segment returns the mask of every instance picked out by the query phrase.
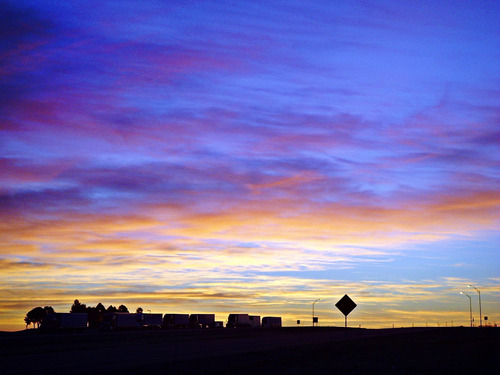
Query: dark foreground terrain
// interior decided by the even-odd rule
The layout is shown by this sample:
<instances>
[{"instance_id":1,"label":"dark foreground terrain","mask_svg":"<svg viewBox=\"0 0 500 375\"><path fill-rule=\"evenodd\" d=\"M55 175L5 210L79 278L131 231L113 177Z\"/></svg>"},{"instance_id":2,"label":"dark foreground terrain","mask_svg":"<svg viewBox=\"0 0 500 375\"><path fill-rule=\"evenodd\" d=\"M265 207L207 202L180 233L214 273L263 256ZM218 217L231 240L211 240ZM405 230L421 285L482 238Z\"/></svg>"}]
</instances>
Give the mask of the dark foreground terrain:
<instances>
[{"instance_id":1,"label":"dark foreground terrain","mask_svg":"<svg viewBox=\"0 0 500 375\"><path fill-rule=\"evenodd\" d=\"M240 329L111 332L90 332L55 334L41 334L33 330L10 333L0 333L0 374L8 374L197 374L364 374L500 374L500 329L492 328L386 329L382 330L350 329L346 332L338 328L299 328L265 329Z\"/></svg>"}]
</instances>

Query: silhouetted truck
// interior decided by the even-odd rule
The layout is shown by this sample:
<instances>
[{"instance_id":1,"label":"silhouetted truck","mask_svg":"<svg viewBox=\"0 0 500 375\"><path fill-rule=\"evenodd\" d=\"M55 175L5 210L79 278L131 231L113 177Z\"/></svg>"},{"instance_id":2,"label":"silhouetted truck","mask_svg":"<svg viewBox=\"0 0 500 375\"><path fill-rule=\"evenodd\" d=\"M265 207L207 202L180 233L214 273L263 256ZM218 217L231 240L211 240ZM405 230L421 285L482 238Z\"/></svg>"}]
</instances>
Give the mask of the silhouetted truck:
<instances>
[{"instance_id":1,"label":"silhouetted truck","mask_svg":"<svg viewBox=\"0 0 500 375\"><path fill-rule=\"evenodd\" d=\"M65 329L82 329L87 328L88 324L88 313L58 313L60 328Z\"/></svg>"},{"instance_id":2,"label":"silhouetted truck","mask_svg":"<svg viewBox=\"0 0 500 375\"><path fill-rule=\"evenodd\" d=\"M193 328L209 328L213 326L215 321L215 314L191 314L190 317L190 327Z\"/></svg>"},{"instance_id":3,"label":"silhouetted truck","mask_svg":"<svg viewBox=\"0 0 500 375\"><path fill-rule=\"evenodd\" d=\"M46 315L42 322L41 329L53 331L58 330L77 330L86 329L88 326L88 313L51 313Z\"/></svg>"},{"instance_id":4,"label":"silhouetted truck","mask_svg":"<svg viewBox=\"0 0 500 375\"><path fill-rule=\"evenodd\" d=\"M142 314L138 313L130 313L115 312L111 313L106 313L103 318L101 328L105 330L124 330L129 329L138 328L142 326Z\"/></svg>"},{"instance_id":5,"label":"silhouetted truck","mask_svg":"<svg viewBox=\"0 0 500 375\"><path fill-rule=\"evenodd\" d=\"M262 320L262 327L269 328L273 328L282 327L282 321L281 317L263 317Z\"/></svg>"},{"instance_id":6,"label":"silhouetted truck","mask_svg":"<svg viewBox=\"0 0 500 375\"><path fill-rule=\"evenodd\" d=\"M161 327L163 319L162 318L162 314L156 313L152 313L148 314L142 314L142 322L143 326L148 327Z\"/></svg>"},{"instance_id":7,"label":"silhouetted truck","mask_svg":"<svg viewBox=\"0 0 500 375\"><path fill-rule=\"evenodd\" d=\"M231 328L257 327L260 327L260 316L251 316L247 314L230 314L228 317L228 321L226 327Z\"/></svg>"},{"instance_id":8,"label":"silhouetted truck","mask_svg":"<svg viewBox=\"0 0 500 375\"><path fill-rule=\"evenodd\" d=\"M174 328L188 328L190 323L189 314L165 314L163 320L163 328L171 329Z\"/></svg>"},{"instance_id":9,"label":"silhouetted truck","mask_svg":"<svg viewBox=\"0 0 500 375\"><path fill-rule=\"evenodd\" d=\"M260 327L261 325L261 323L260 316L254 316L250 315L249 318L251 326L251 327L256 328Z\"/></svg>"}]
</instances>

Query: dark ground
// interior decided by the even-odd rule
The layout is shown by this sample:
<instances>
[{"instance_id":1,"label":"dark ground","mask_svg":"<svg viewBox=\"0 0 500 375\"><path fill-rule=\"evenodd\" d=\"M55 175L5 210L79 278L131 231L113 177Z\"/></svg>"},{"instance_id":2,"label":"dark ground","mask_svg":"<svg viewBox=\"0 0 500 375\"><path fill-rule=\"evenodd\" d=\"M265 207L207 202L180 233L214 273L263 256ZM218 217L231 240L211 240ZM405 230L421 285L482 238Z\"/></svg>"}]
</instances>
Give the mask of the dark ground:
<instances>
[{"instance_id":1,"label":"dark ground","mask_svg":"<svg viewBox=\"0 0 500 375\"><path fill-rule=\"evenodd\" d=\"M233 329L117 332L90 332L55 334L41 334L33 330L10 333L0 333L0 374L180 374L184 375L193 374L359 374L500 374L500 328L428 328L371 330L363 329L350 329L346 332L340 328L302 327L275 329Z\"/></svg>"}]
</instances>

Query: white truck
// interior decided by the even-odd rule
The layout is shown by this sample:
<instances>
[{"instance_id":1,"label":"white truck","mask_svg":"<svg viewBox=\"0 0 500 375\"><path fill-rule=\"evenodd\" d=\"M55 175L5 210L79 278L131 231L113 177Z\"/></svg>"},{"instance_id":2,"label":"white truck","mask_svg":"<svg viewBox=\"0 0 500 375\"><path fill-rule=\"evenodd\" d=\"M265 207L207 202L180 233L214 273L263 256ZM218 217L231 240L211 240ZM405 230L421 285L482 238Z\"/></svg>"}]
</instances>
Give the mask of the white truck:
<instances>
[{"instance_id":1,"label":"white truck","mask_svg":"<svg viewBox=\"0 0 500 375\"><path fill-rule=\"evenodd\" d=\"M260 327L260 316L254 316L247 314L230 314L228 317L228 321L226 327L231 328L253 327L254 328Z\"/></svg>"},{"instance_id":2,"label":"white truck","mask_svg":"<svg viewBox=\"0 0 500 375\"><path fill-rule=\"evenodd\" d=\"M143 325L142 320L142 313L132 313L115 312L111 313L106 313L103 318L101 329L108 330L124 330L128 329L139 328Z\"/></svg>"},{"instance_id":3,"label":"white truck","mask_svg":"<svg viewBox=\"0 0 500 375\"><path fill-rule=\"evenodd\" d=\"M88 313L57 313L59 320L59 325L61 329L82 329L87 328L88 324Z\"/></svg>"},{"instance_id":4,"label":"white truck","mask_svg":"<svg viewBox=\"0 0 500 375\"><path fill-rule=\"evenodd\" d=\"M165 314L163 320L163 328L171 329L172 328L188 328L190 323L189 314Z\"/></svg>"},{"instance_id":5,"label":"white truck","mask_svg":"<svg viewBox=\"0 0 500 375\"><path fill-rule=\"evenodd\" d=\"M148 314L142 314L142 324L144 328L161 328L163 320L163 318L162 314L158 313L150 313Z\"/></svg>"},{"instance_id":6,"label":"white truck","mask_svg":"<svg viewBox=\"0 0 500 375\"><path fill-rule=\"evenodd\" d=\"M262 327L269 328L275 328L282 327L282 321L281 317L263 317L262 320Z\"/></svg>"},{"instance_id":7,"label":"white truck","mask_svg":"<svg viewBox=\"0 0 500 375\"><path fill-rule=\"evenodd\" d=\"M190 327L193 328L209 328L213 327L215 320L215 314L191 314L190 317Z\"/></svg>"},{"instance_id":8,"label":"white truck","mask_svg":"<svg viewBox=\"0 0 500 375\"><path fill-rule=\"evenodd\" d=\"M255 316L249 315L249 319L250 321L251 327L255 328L259 328L261 325L261 321L260 316Z\"/></svg>"},{"instance_id":9,"label":"white truck","mask_svg":"<svg viewBox=\"0 0 500 375\"><path fill-rule=\"evenodd\" d=\"M88 313L51 313L46 315L42 322L41 327L42 330L52 331L65 330L80 330L88 328Z\"/></svg>"}]
</instances>

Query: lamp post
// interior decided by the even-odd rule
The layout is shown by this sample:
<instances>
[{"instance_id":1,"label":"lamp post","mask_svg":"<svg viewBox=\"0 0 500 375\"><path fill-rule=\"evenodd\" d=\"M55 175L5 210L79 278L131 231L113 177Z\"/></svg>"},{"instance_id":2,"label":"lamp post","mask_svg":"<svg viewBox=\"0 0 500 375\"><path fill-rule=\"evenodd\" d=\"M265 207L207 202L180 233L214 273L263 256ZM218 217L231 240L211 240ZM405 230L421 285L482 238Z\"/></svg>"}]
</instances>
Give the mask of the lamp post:
<instances>
[{"instance_id":1,"label":"lamp post","mask_svg":"<svg viewBox=\"0 0 500 375\"><path fill-rule=\"evenodd\" d=\"M464 292L460 292L460 293L465 295L469 298L470 304L470 323L471 327L473 327L472 318L472 307L470 294L469 296L468 294Z\"/></svg>"},{"instance_id":2,"label":"lamp post","mask_svg":"<svg viewBox=\"0 0 500 375\"><path fill-rule=\"evenodd\" d=\"M480 327L482 327L482 320L481 303L481 295L479 290L475 287L471 285L468 285L469 288L473 288L474 289L478 292L479 298L479 302L480 318Z\"/></svg>"},{"instance_id":3,"label":"lamp post","mask_svg":"<svg viewBox=\"0 0 500 375\"><path fill-rule=\"evenodd\" d=\"M314 307L315 303L323 299L320 298L316 300L315 300L312 305L312 324L314 328Z\"/></svg>"}]
</instances>

